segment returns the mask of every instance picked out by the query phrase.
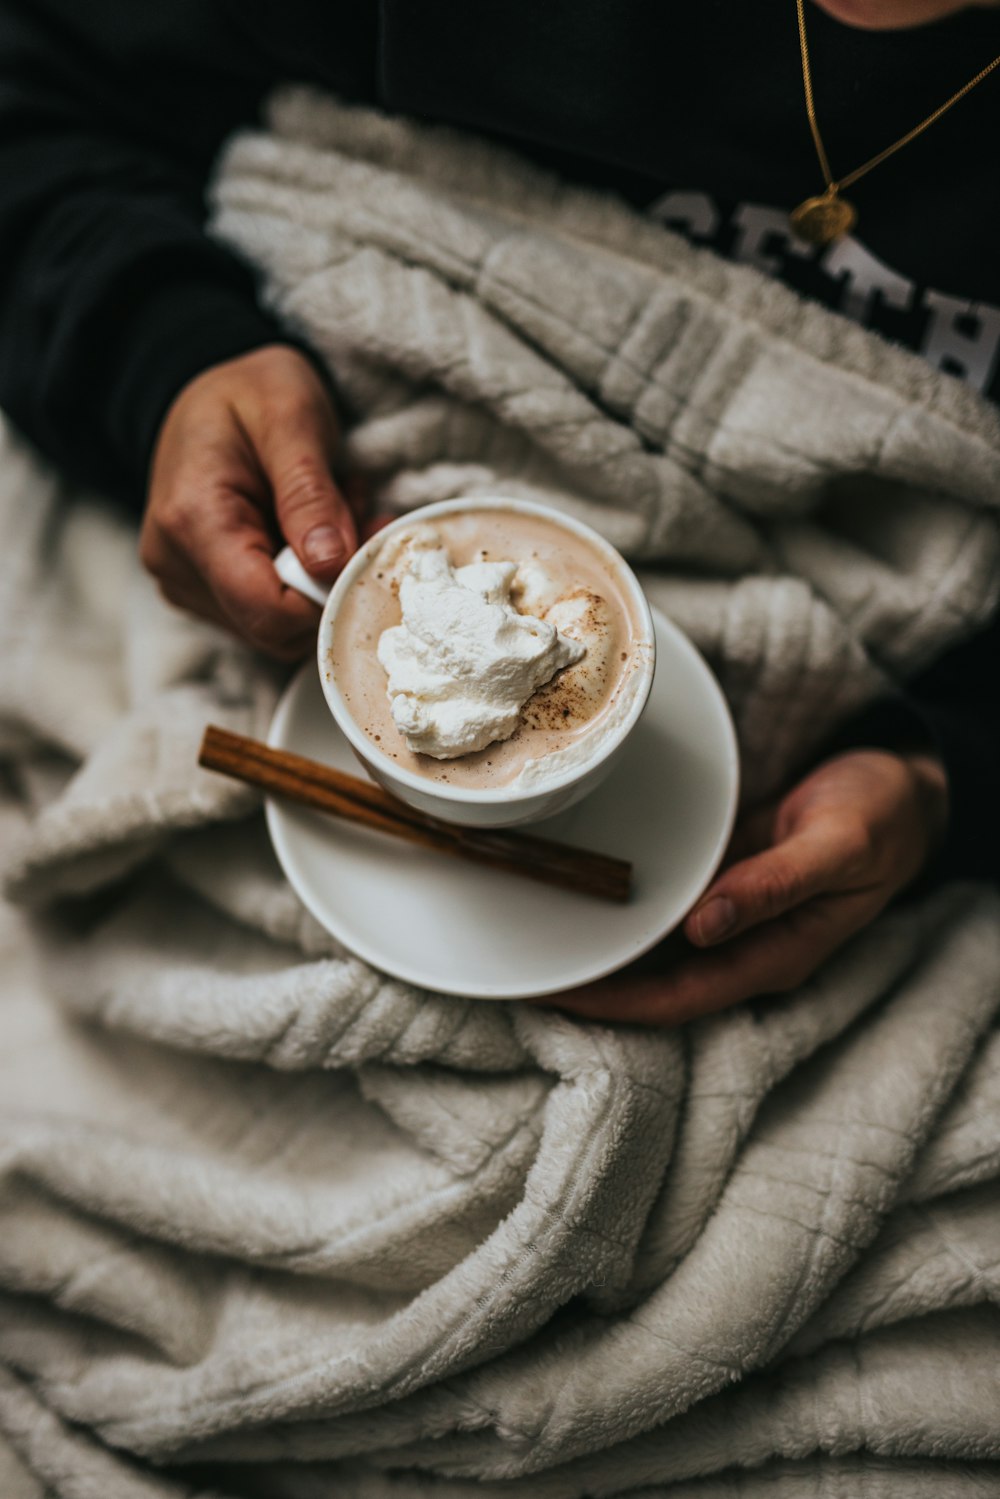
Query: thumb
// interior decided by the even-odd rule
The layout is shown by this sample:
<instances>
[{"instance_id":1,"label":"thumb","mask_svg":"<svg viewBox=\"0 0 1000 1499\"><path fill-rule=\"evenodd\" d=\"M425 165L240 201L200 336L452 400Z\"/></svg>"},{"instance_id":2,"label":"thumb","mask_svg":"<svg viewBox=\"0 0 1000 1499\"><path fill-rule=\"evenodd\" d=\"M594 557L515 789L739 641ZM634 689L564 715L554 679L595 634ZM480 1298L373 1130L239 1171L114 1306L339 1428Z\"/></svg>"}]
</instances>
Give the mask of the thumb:
<instances>
[{"instance_id":1,"label":"thumb","mask_svg":"<svg viewBox=\"0 0 1000 1499\"><path fill-rule=\"evenodd\" d=\"M332 414L321 411L312 400L283 415L282 421L271 429L258 452L271 484L279 530L309 572L322 580L332 581L357 547L357 530L348 502L332 478L331 467L336 435Z\"/></svg>"},{"instance_id":2,"label":"thumb","mask_svg":"<svg viewBox=\"0 0 1000 1499\"><path fill-rule=\"evenodd\" d=\"M726 869L708 890L686 920L684 930L690 941L702 947L733 938L754 925L773 920L841 884L843 853L838 839L824 835L824 829L809 829Z\"/></svg>"}]
</instances>

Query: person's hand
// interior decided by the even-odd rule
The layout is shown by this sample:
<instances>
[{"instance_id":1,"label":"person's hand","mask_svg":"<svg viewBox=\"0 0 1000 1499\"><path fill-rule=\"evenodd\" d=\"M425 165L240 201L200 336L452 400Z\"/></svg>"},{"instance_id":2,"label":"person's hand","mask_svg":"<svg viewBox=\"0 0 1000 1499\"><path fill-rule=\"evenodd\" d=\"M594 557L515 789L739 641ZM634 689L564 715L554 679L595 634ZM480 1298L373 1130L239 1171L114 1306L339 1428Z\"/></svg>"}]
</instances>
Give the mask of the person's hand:
<instances>
[{"instance_id":1,"label":"person's hand","mask_svg":"<svg viewBox=\"0 0 1000 1499\"><path fill-rule=\"evenodd\" d=\"M225 627L259 649L279 659L293 660L309 651L320 615L316 606L278 580L271 559L287 540L310 573L331 583L357 546L357 531L349 506L331 474L338 438L335 416L326 388L307 358L289 346L271 345L215 366L190 381L173 401L159 431L152 460L147 507L139 545L140 558L170 602Z\"/></svg>"},{"instance_id":2,"label":"person's hand","mask_svg":"<svg viewBox=\"0 0 1000 1499\"><path fill-rule=\"evenodd\" d=\"M736 831L728 862L684 922L682 950L669 938L663 949L669 960L663 972L622 972L608 979L538 1001L588 1018L671 1026L759 995L792 991L917 876L943 835L947 817L947 781L942 765L930 755L907 755L860 749L823 763L777 802L750 815Z\"/></svg>"}]
</instances>

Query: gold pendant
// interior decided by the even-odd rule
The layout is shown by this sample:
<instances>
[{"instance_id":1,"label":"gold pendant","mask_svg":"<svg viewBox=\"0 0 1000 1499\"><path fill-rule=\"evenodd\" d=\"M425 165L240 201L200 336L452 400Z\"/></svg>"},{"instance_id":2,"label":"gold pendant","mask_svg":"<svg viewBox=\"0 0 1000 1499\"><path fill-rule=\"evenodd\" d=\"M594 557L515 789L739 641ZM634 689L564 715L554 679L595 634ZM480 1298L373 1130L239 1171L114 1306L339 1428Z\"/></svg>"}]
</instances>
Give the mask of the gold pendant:
<instances>
[{"instance_id":1,"label":"gold pendant","mask_svg":"<svg viewBox=\"0 0 1000 1499\"><path fill-rule=\"evenodd\" d=\"M810 244L825 245L849 232L857 222L857 212L852 205L840 197L834 188L820 196L808 198L790 213L790 222L797 237Z\"/></svg>"}]
</instances>

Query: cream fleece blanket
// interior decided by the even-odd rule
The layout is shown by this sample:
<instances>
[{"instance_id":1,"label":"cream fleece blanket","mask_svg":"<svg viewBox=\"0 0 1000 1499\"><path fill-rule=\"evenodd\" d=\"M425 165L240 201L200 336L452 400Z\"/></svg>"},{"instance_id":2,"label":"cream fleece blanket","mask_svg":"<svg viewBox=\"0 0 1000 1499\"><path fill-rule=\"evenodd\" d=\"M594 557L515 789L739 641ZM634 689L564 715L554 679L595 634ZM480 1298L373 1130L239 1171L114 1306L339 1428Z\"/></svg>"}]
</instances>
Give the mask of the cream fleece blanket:
<instances>
[{"instance_id":1,"label":"cream fleece blanket","mask_svg":"<svg viewBox=\"0 0 1000 1499\"><path fill-rule=\"evenodd\" d=\"M975 1495L1000 1492L1000 1038L997 892L965 885L891 910L799 991L666 1034L579 1024L548 1011L417 993L344 954L305 914L276 869L253 797L193 768L204 721L263 732L279 680L238 646L166 609L137 567L127 526L97 498L69 495L8 431L0 464L0 677L7 874L0 1064L0 1491L5 1499L164 1499L216 1493L269 1499L662 1495L677 1499ZM496 487L582 514L642 564L651 597L691 633L717 669L737 715L751 797L775 788L838 718L976 627L995 604L1000 565L1000 426L960 385L751 273L697 253L609 199L577 191L484 146L289 92L275 104L272 129L233 144L218 181L218 231L262 267L269 300L325 354L354 417L348 452L388 510Z\"/></svg>"}]
</instances>

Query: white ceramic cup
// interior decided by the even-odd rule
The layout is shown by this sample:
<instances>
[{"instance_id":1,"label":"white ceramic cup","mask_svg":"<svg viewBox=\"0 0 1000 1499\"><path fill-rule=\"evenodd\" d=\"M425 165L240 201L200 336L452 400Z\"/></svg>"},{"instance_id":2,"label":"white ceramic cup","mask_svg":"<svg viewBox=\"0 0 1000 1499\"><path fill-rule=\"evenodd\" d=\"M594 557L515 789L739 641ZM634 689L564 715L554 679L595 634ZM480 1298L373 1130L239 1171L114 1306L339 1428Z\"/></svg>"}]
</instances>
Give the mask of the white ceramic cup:
<instances>
[{"instance_id":1,"label":"white ceramic cup","mask_svg":"<svg viewBox=\"0 0 1000 1499\"><path fill-rule=\"evenodd\" d=\"M370 776L399 799L428 814L458 824L482 827L512 826L551 816L579 800L602 781L619 757L646 704L652 684L655 665L655 635L648 603L632 570L618 552L593 529L552 509L508 497L478 497L430 504L389 524L357 551L329 592L306 573L292 551L286 548L274 561L282 580L324 605L316 646L321 687L333 718ZM641 631L635 645L637 654L636 683L628 713L598 743L591 758L551 778L521 789L514 787L467 788L434 781L402 768L376 745L353 718L337 685L335 665L330 658L333 623L356 579L364 572L388 538L398 531L439 517L478 510L505 511L536 517L585 539L611 568L632 602Z\"/></svg>"}]
</instances>

